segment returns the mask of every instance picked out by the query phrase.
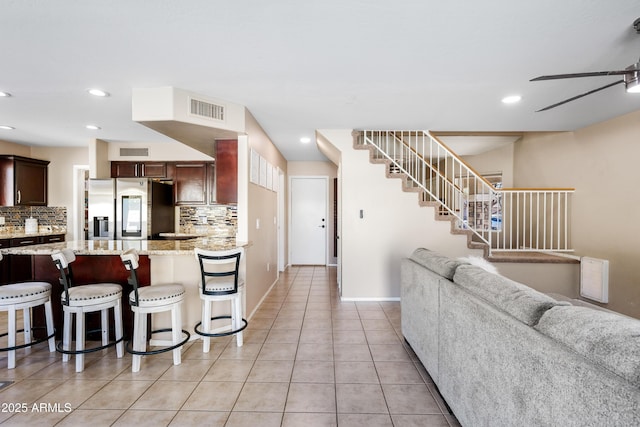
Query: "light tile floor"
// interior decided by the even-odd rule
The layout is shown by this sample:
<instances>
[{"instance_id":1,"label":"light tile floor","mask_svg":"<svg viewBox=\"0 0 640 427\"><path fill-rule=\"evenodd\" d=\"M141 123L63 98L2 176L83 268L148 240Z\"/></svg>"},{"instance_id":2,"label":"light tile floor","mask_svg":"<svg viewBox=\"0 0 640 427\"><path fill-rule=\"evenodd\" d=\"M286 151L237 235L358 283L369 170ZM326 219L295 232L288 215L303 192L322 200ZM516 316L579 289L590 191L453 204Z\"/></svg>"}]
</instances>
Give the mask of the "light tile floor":
<instances>
[{"instance_id":1,"label":"light tile floor","mask_svg":"<svg viewBox=\"0 0 640 427\"><path fill-rule=\"evenodd\" d=\"M450 413L425 370L402 338L400 330L400 304L396 302L340 302L336 283L336 269L329 267L291 267L284 273L251 319L244 335L244 346L239 348L233 338L214 339L210 353L204 354L199 340L187 343L180 366L172 366L171 353L144 358L140 373L131 373L131 358L116 359L113 349L87 356L85 372L75 373L73 362L62 364L60 354L48 352L44 343L29 351L19 350L16 370L7 370L7 353L0 353L0 380L12 380L16 383L0 391L0 421L3 425L82 426L86 425L149 426L304 426L460 426L454 416ZM0 318L1 326L6 331L6 315Z\"/></svg>"}]
</instances>

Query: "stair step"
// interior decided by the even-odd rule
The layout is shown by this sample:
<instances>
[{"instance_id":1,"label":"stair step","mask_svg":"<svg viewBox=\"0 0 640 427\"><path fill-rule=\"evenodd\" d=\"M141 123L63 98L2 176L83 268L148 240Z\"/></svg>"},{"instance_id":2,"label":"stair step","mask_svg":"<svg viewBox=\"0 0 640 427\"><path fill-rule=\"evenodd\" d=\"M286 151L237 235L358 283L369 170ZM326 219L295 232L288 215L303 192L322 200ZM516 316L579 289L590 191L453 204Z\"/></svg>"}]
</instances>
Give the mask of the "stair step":
<instances>
[{"instance_id":1,"label":"stair step","mask_svg":"<svg viewBox=\"0 0 640 427\"><path fill-rule=\"evenodd\" d=\"M517 263L545 263L568 264L580 264L579 260L570 257L549 253L529 251L525 252L499 252L493 252L491 256L486 259L492 262Z\"/></svg>"}]
</instances>

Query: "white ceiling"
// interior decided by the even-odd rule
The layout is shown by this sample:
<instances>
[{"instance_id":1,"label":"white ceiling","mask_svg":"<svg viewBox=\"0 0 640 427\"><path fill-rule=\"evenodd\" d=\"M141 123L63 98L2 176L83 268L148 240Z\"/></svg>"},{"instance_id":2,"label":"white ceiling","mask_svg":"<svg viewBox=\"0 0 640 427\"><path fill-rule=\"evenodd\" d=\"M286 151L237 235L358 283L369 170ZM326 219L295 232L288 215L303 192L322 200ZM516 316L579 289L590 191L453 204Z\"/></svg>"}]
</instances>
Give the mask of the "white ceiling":
<instances>
[{"instance_id":1,"label":"white ceiling","mask_svg":"<svg viewBox=\"0 0 640 427\"><path fill-rule=\"evenodd\" d=\"M534 113L540 108L616 80L615 76L529 83L530 78L546 74L622 69L639 60L640 38L631 25L640 15L639 0L532 0L438 1L416 0L329 0L317 1L273 0L122 0L100 1L3 0L0 15L0 89L14 96L0 99L0 125L15 126L15 131L0 131L0 139L29 145L84 146L93 138L115 141L155 142L169 139L131 120L131 88L172 86L247 106L288 160L324 160L314 144L300 144L301 136L313 137L315 129L431 129L439 131L525 131L572 130L640 109L640 95L626 94L622 84L546 112ZM111 93L109 98L92 98L85 90L97 86ZM503 105L500 98L517 93L524 98L518 105ZM91 132L83 127L90 122L103 129Z\"/></svg>"}]
</instances>

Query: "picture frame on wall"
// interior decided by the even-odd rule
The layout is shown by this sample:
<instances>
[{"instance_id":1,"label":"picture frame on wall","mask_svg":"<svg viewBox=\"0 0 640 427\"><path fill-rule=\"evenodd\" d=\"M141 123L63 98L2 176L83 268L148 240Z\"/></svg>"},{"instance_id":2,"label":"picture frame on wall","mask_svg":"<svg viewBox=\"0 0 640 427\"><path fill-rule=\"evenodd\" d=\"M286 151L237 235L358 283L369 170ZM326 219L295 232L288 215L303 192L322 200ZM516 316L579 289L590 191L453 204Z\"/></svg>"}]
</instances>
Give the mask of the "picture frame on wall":
<instances>
[{"instance_id":1,"label":"picture frame on wall","mask_svg":"<svg viewBox=\"0 0 640 427\"><path fill-rule=\"evenodd\" d=\"M264 157L260 156L259 171L259 185L266 188L267 182L267 161Z\"/></svg>"},{"instance_id":2,"label":"picture frame on wall","mask_svg":"<svg viewBox=\"0 0 640 427\"><path fill-rule=\"evenodd\" d=\"M272 169L273 175L272 181L273 185L272 190L276 192L279 191L279 170L281 170L277 167L273 167L273 171Z\"/></svg>"},{"instance_id":3,"label":"picture frame on wall","mask_svg":"<svg viewBox=\"0 0 640 427\"><path fill-rule=\"evenodd\" d=\"M259 185L260 157L258 153L253 149L251 149L251 154L250 161L251 159L250 168L250 182Z\"/></svg>"},{"instance_id":4,"label":"picture frame on wall","mask_svg":"<svg viewBox=\"0 0 640 427\"><path fill-rule=\"evenodd\" d=\"M269 163L267 163L266 183L266 187L269 191L273 189L273 166Z\"/></svg>"}]
</instances>

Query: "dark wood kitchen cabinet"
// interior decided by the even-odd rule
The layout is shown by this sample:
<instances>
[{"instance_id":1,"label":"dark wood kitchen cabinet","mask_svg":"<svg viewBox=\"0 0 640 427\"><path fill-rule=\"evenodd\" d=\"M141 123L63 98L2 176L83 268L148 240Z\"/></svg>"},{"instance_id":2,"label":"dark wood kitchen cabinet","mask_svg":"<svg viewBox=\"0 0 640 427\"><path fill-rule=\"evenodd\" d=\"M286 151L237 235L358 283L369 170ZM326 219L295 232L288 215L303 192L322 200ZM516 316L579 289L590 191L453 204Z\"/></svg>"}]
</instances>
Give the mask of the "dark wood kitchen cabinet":
<instances>
[{"instance_id":1,"label":"dark wood kitchen cabinet","mask_svg":"<svg viewBox=\"0 0 640 427\"><path fill-rule=\"evenodd\" d=\"M211 173L209 163L205 162L184 162L173 164L174 188L176 205L203 205L207 204L208 198L208 178Z\"/></svg>"},{"instance_id":2,"label":"dark wood kitchen cabinet","mask_svg":"<svg viewBox=\"0 0 640 427\"><path fill-rule=\"evenodd\" d=\"M48 198L48 167L49 161L33 159L19 156L7 155L2 155L0 158L0 177L2 178L0 182L0 206L47 206Z\"/></svg>"},{"instance_id":3,"label":"dark wood kitchen cabinet","mask_svg":"<svg viewBox=\"0 0 640 427\"><path fill-rule=\"evenodd\" d=\"M140 162L118 161L113 161L111 164L111 178L138 178L142 177L153 178L168 178L167 166L167 162Z\"/></svg>"},{"instance_id":4,"label":"dark wood kitchen cabinet","mask_svg":"<svg viewBox=\"0 0 640 427\"><path fill-rule=\"evenodd\" d=\"M227 204L237 203L237 171L238 159L237 140L217 140L216 143L215 183L212 183L215 189L215 193L210 203Z\"/></svg>"},{"instance_id":5,"label":"dark wood kitchen cabinet","mask_svg":"<svg viewBox=\"0 0 640 427\"><path fill-rule=\"evenodd\" d=\"M0 260L0 285L9 284L10 274L9 257L6 255L4 255L2 260ZM4 249L10 247L10 239L0 239L0 249Z\"/></svg>"},{"instance_id":6,"label":"dark wood kitchen cabinet","mask_svg":"<svg viewBox=\"0 0 640 427\"><path fill-rule=\"evenodd\" d=\"M17 283L31 280L32 272L31 256L25 255L9 255L9 283ZM10 239L10 246L15 247L35 245L39 243L39 236L26 236L24 237Z\"/></svg>"},{"instance_id":7,"label":"dark wood kitchen cabinet","mask_svg":"<svg viewBox=\"0 0 640 427\"><path fill-rule=\"evenodd\" d=\"M31 280L33 272L32 259L31 255L17 255L13 254L4 256L0 266L0 283L2 284L23 282ZM0 248L13 247L21 247L39 244L65 242L65 234L52 234L41 236L35 235L11 238L12 239L0 239Z\"/></svg>"}]
</instances>

